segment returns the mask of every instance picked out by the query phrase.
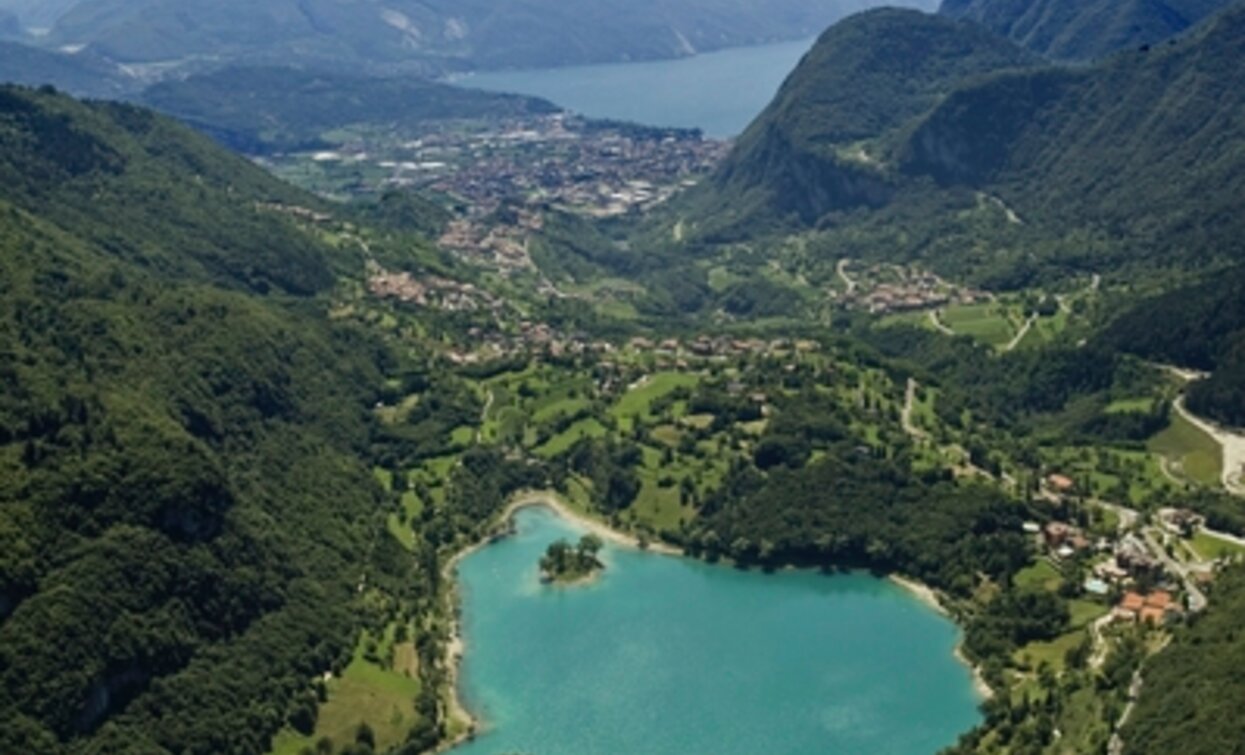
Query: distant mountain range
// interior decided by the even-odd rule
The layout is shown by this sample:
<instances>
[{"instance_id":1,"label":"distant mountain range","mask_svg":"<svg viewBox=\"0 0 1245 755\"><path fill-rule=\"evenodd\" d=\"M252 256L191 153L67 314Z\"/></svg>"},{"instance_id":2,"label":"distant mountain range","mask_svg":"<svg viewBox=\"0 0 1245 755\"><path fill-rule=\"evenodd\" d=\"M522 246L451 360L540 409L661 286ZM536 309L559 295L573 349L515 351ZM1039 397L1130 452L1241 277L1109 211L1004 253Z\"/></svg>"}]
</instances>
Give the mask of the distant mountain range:
<instances>
[{"instance_id":1,"label":"distant mountain range","mask_svg":"<svg viewBox=\"0 0 1245 755\"><path fill-rule=\"evenodd\" d=\"M938 12L949 17L977 22L1031 50L1054 59L1069 60L1088 60L1100 58L1114 52L1160 42L1182 32L1230 4L1232 0L944 0Z\"/></svg>"},{"instance_id":2,"label":"distant mountain range","mask_svg":"<svg viewBox=\"0 0 1245 755\"><path fill-rule=\"evenodd\" d=\"M140 86L139 81L127 75L117 66L88 54L70 55L38 48L23 42L0 40L0 82L37 86L49 84L81 96L100 97L117 97Z\"/></svg>"},{"instance_id":3,"label":"distant mountain range","mask_svg":"<svg viewBox=\"0 0 1245 755\"><path fill-rule=\"evenodd\" d=\"M232 68L156 84L137 97L142 103L183 120L232 147L251 154L319 146L321 133L352 124L396 124L430 120L463 119L554 113L559 109L551 103L535 98L465 89L411 77L383 78L272 67L258 68Z\"/></svg>"},{"instance_id":4,"label":"distant mountain range","mask_svg":"<svg viewBox=\"0 0 1245 755\"><path fill-rule=\"evenodd\" d=\"M400 66L413 70L493 69L668 58L727 47L813 36L845 15L877 4L872 0L641 0L629 4L597 0L570 3L552 0L321 0L78 0L57 16L45 41L49 46L84 46L104 56L126 63L206 62L331 63L373 68ZM929 7L930 0L904 0L908 4ZM8 0L9 7L29 7L18 0Z\"/></svg>"},{"instance_id":5,"label":"distant mountain range","mask_svg":"<svg viewBox=\"0 0 1245 755\"><path fill-rule=\"evenodd\" d=\"M59 17L82 0L0 0L0 12L8 12L18 19L24 27L31 29L46 29L52 26Z\"/></svg>"}]
</instances>

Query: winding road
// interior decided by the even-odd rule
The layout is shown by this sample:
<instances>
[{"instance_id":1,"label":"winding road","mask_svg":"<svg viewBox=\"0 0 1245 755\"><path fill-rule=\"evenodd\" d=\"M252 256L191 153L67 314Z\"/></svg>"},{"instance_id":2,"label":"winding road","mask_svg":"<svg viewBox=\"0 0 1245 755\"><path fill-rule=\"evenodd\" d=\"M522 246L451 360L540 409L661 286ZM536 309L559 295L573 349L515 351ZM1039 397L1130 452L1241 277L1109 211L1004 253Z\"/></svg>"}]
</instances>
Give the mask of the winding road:
<instances>
[{"instance_id":1,"label":"winding road","mask_svg":"<svg viewBox=\"0 0 1245 755\"><path fill-rule=\"evenodd\" d=\"M1038 319L1038 314L1031 314L1011 341L1003 347L1002 352L1007 353L1016 349L1031 329Z\"/></svg>"},{"instance_id":2,"label":"winding road","mask_svg":"<svg viewBox=\"0 0 1245 755\"><path fill-rule=\"evenodd\" d=\"M857 287L857 283L849 277L846 271L847 266L851 261L845 258L838 261L836 268L836 272L839 278L843 281L847 288L847 294L853 294Z\"/></svg>"},{"instance_id":3,"label":"winding road","mask_svg":"<svg viewBox=\"0 0 1245 755\"><path fill-rule=\"evenodd\" d=\"M929 310L928 316L930 323L936 330L944 335L955 337L956 333L942 322L939 314L939 310Z\"/></svg>"}]
</instances>

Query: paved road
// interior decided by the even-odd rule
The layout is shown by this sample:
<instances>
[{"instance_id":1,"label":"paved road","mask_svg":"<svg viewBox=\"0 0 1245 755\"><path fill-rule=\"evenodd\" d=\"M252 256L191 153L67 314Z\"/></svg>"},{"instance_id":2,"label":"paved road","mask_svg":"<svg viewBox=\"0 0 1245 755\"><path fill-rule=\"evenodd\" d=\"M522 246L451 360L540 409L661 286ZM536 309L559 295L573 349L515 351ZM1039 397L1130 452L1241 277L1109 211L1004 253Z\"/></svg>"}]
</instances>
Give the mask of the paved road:
<instances>
[{"instance_id":1,"label":"paved road","mask_svg":"<svg viewBox=\"0 0 1245 755\"><path fill-rule=\"evenodd\" d=\"M1197 586L1195 582L1190 576L1188 567L1173 559L1156 539L1154 528L1145 528L1142 534L1153 555L1157 557L1168 571L1180 577L1189 596L1189 610L1195 613L1203 611L1206 607L1208 602L1206 596Z\"/></svg>"},{"instance_id":2,"label":"paved road","mask_svg":"<svg viewBox=\"0 0 1245 755\"><path fill-rule=\"evenodd\" d=\"M852 294L857 287L857 283L847 275L846 268L850 261L849 259L841 259L837 264L836 270L837 274L846 285L848 294Z\"/></svg>"},{"instance_id":3,"label":"paved road","mask_svg":"<svg viewBox=\"0 0 1245 755\"><path fill-rule=\"evenodd\" d=\"M1015 336L1003 349L1004 353L1010 352L1016 349L1023 340L1037 320L1038 314L1033 314L1028 318Z\"/></svg>"},{"instance_id":4,"label":"paved road","mask_svg":"<svg viewBox=\"0 0 1245 755\"><path fill-rule=\"evenodd\" d=\"M942 322L939 315L939 310L930 310L928 314L929 319L933 327L941 333L948 336L954 336L957 334Z\"/></svg>"}]
</instances>

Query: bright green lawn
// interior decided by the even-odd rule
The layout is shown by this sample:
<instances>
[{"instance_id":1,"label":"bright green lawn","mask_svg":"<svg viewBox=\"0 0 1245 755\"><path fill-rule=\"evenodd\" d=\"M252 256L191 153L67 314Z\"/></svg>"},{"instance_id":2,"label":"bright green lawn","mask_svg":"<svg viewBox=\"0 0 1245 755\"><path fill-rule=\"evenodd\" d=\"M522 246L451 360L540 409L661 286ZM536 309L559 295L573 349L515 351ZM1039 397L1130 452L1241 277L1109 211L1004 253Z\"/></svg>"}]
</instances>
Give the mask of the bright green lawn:
<instances>
[{"instance_id":1,"label":"bright green lawn","mask_svg":"<svg viewBox=\"0 0 1245 755\"><path fill-rule=\"evenodd\" d=\"M941 315L942 322L958 334L970 336L996 347L1006 345L1015 335L1015 329L1005 310L994 304L961 305L949 306Z\"/></svg>"},{"instance_id":2,"label":"bright green lawn","mask_svg":"<svg viewBox=\"0 0 1245 755\"><path fill-rule=\"evenodd\" d=\"M1204 560L1212 560L1222 558L1228 558L1245 555L1245 548L1233 542L1220 539L1205 532L1198 531L1192 538L1187 541L1188 545Z\"/></svg>"},{"instance_id":3,"label":"bright green lawn","mask_svg":"<svg viewBox=\"0 0 1245 755\"><path fill-rule=\"evenodd\" d=\"M1148 446L1151 450L1166 457L1188 478L1205 485L1216 487L1220 484L1222 469L1222 449L1214 439L1173 411L1171 418L1171 426L1149 440Z\"/></svg>"},{"instance_id":4,"label":"bright green lawn","mask_svg":"<svg viewBox=\"0 0 1245 755\"><path fill-rule=\"evenodd\" d=\"M545 458L551 458L560 454L569 449L582 438L589 437L603 437L607 432L606 428L595 418L587 418L575 423L558 435L552 438L542 446L534 450L536 454Z\"/></svg>"},{"instance_id":5,"label":"bright green lawn","mask_svg":"<svg viewBox=\"0 0 1245 755\"><path fill-rule=\"evenodd\" d=\"M360 640L353 659L340 678L331 679L328 683L328 701L320 706L316 727L312 737L305 737L290 729L282 730L274 740L273 755L295 755L324 737L330 738L339 747L353 743L359 724L366 722L374 731L378 751L384 751L404 741L417 717L412 704L421 689L419 681L397 671L385 670L362 657L366 635ZM381 651L393 652L387 637Z\"/></svg>"},{"instance_id":6,"label":"bright green lawn","mask_svg":"<svg viewBox=\"0 0 1245 755\"><path fill-rule=\"evenodd\" d=\"M1065 665L1065 658L1068 651L1077 646L1082 642L1085 636L1084 630L1076 630L1062 635L1048 642L1032 642L1017 651L1014 657L1017 663L1036 669L1043 663L1048 664L1056 672L1061 671Z\"/></svg>"},{"instance_id":7,"label":"bright green lawn","mask_svg":"<svg viewBox=\"0 0 1245 755\"><path fill-rule=\"evenodd\" d=\"M690 387L696 385L700 379L695 375L676 372L659 372L650 376L644 384L630 390L620 398L610 412L619 419L620 429L625 431L630 429L635 418L640 417L648 419L651 406L655 400L681 387Z\"/></svg>"},{"instance_id":8,"label":"bright green lawn","mask_svg":"<svg viewBox=\"0 0 1245 755\"><path fill-rule=\"evenodd\" d=\"M1052 591L1057 589L1062 579L1061 575L1051 563L1044 559L1039 559L1036 563L1016 573L1014 577L1015 586L1022 589L1039 589Z\"/></svg>"}]
</instances>

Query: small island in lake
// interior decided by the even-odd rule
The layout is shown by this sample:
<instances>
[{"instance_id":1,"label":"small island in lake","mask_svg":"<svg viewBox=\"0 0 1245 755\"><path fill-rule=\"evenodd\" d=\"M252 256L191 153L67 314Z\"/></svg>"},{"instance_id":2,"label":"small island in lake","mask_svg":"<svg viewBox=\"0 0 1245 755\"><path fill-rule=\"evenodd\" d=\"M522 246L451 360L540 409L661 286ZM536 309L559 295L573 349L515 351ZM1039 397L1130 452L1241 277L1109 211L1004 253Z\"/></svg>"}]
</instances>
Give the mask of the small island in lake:
<instances>
[{"instance_id":1,"label":"small island in lake","mask_svg":"<svg viewBox=\"0 0 1245 755\"><path fill-rule=\"evenodd\" d=\"M585 534L574 547L565 539L560 539L549 545L539 563L542 583L572 584L590 581L605 566L597 557L603 545L601 538L592 534Z\"/></svg>"}]
</instances>

